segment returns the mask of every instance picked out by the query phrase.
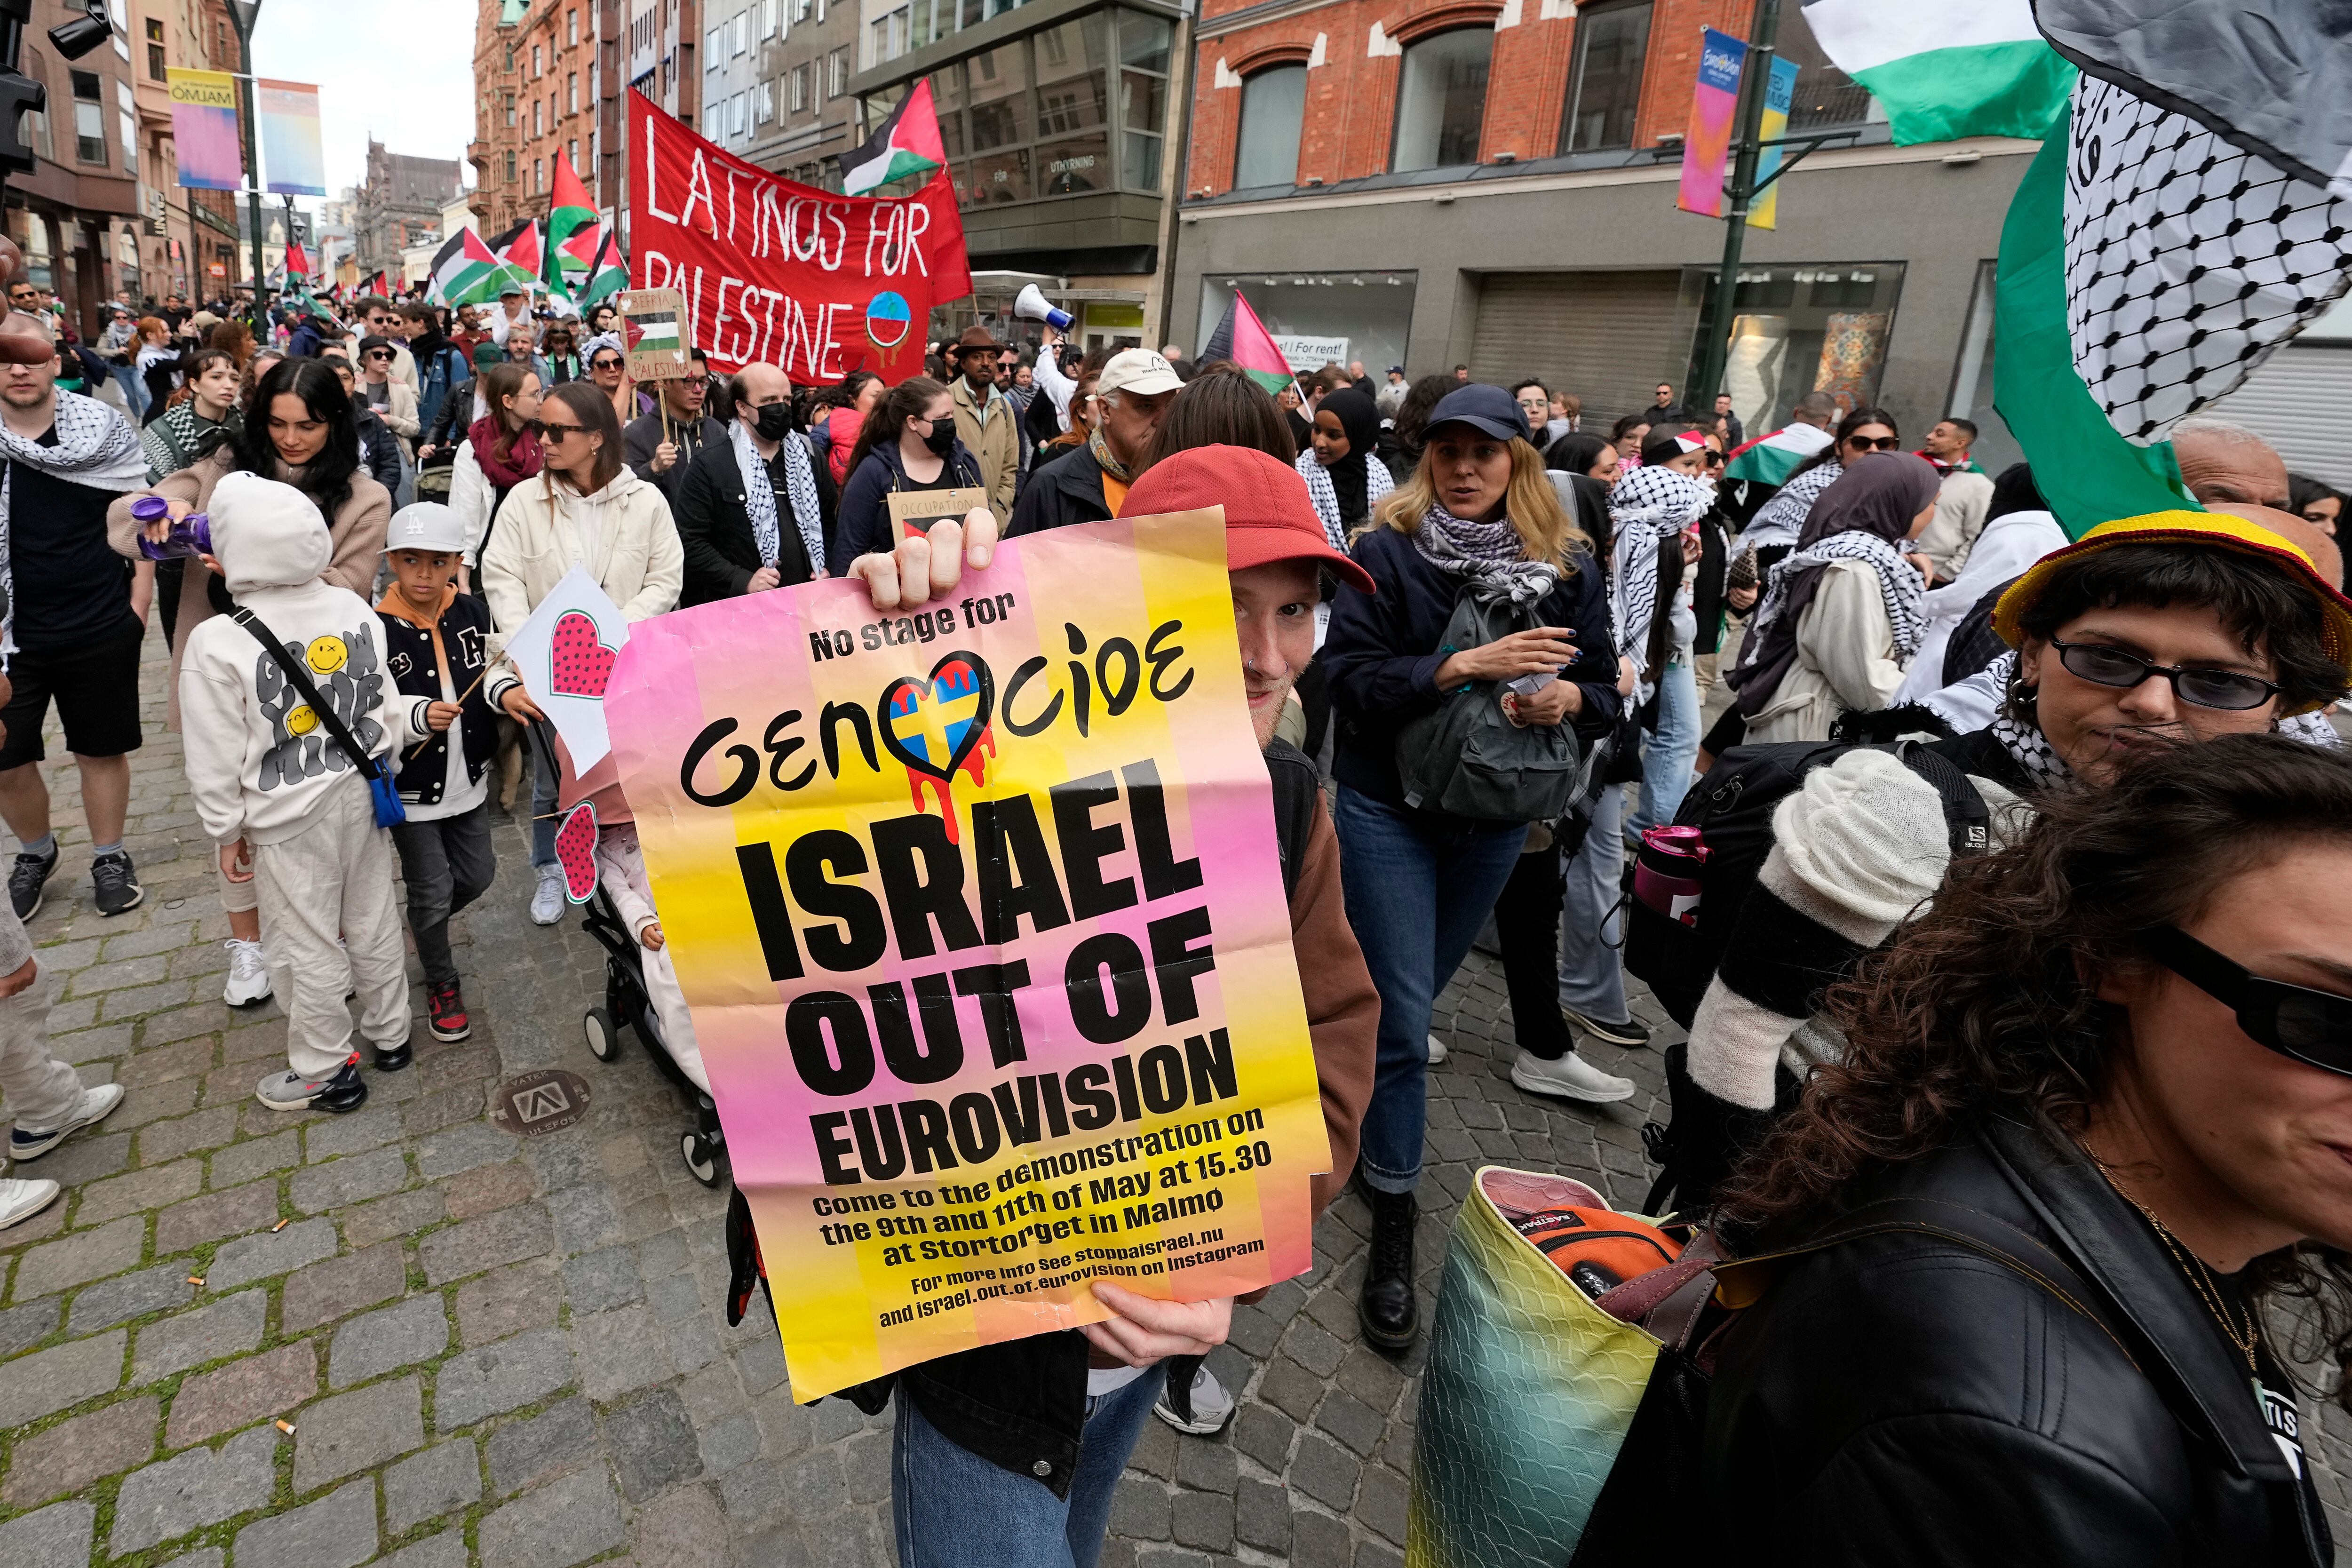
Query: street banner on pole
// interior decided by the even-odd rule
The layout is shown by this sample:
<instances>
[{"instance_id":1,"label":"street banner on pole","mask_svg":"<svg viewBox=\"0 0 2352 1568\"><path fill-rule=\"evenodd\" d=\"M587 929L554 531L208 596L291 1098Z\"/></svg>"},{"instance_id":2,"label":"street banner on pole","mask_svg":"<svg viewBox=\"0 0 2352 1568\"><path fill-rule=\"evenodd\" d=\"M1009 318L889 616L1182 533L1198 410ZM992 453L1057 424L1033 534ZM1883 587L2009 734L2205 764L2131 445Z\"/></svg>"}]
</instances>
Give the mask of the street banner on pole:
<instances>
[{"instance_id":1,"label":"street banner on pole","mask_svg":"<svg viewBox=\"0 0 2352 1568\"><path fill-rule=\"evenodd\" d=\"M948 601L912 614L877 614L862 585L836 579L725 600L635 624L605 701L614 752L773 1296L796 1400L815 1397L940 1355L1103 1320L1093 1281L1184 1301L1243 1294L1310 1267L1310 1178L1332 1164L1295 962L1265 766L1248 720L1234 634L1221 509L1076 526L1008 542Z\"/></svg>"},{"instance_id":2,"label":"street banner on pole","mask_svg":"<svg viewBox=\"0 0 2352 1568\"><path fill-rule=\"evenodd\" d=\"M262 160L268 175L267 189L272 194L327 195L320 130L319 89L314 85L260 79L256 101Z\"/></svg>"},{"instance_id":3,"label":"street banner on pole","mask_svg":"<svg viewBox=\"0 0 2352 1568\"><path fill-rule=\"evenodd\" d=\"M1748 51L1747 43L1710 28L1705 28L1692 110L1684 140L1682 169L1676 204L1680 209L1710 217L1723 216L1723 184L1734 123L1741 72Z\"/></svg>"},{"instance_id":4,"label":"street banner on pole","mask_svg":"<svg viewBox=\"0 0 2352 1568\"><path fill-rule=\"evenodd\" d=\"M166 68L167 91L172 110L179 184L182 188L234 191L244 188L244 169L235 75L226 72Z\"/></svg>"},{"instance_id":5,"label":"street banner on pole","mask_svg":"<svg viewBox=\"0 0 2352 1568\"><path fill-rule=\"evenodd\" d=\"M1770 142L1785 135L1800 69L1798 63L1783 57L1773 57L1758 132L1759 142ZM1746 226L1752 228L1776 229L1779 184L1775 181L1752 198ZM1782 148L1766 145L1758 151L1757 179L1760 183L1774 176L1782 160Z\"/></svg>"},{"instance_id":6,"label":"street banner on pole","mask_svg":"<svg viewBox=\"0 0 2352 1568\"><path fill-rule=\"evenodd\" d=\"M714 370L730 373L751 362L778 364L798 384L839 382L850 370L869 369L893 384L920 372L930 308L971 292L963 235L951 181L942 169L910 197L848 197L786 181L727 153L635 93L629 93L631 281L639 288L677 288L686 300L690 342L705 349Z\"/></svg>"}]
</instances>

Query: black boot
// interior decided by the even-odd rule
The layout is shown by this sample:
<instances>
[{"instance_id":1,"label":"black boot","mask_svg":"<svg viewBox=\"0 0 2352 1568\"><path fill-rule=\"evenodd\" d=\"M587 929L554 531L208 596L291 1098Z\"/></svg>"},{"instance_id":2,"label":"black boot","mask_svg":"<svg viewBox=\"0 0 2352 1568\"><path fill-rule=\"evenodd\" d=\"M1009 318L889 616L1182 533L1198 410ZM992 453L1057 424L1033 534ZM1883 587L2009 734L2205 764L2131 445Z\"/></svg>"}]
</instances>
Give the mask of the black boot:
<instances>
[{"instance_id":1,"label":"black boot","mask_svg":"<svg viewBox=\"0 0 2352 1568\"><path fill-rule=\"evenodd\" d=\"M1415 1205L1412 1193L1392 1194L1367 1189L1372 1208L1373 1225L1370 1259L1360 1301L1360 1317L1366 1337L1381 1348L1395 1351L1409 1349L1417 1335L1418 1313L1412 1281L1413 1241Z\"/></svg>"}]
</instances>

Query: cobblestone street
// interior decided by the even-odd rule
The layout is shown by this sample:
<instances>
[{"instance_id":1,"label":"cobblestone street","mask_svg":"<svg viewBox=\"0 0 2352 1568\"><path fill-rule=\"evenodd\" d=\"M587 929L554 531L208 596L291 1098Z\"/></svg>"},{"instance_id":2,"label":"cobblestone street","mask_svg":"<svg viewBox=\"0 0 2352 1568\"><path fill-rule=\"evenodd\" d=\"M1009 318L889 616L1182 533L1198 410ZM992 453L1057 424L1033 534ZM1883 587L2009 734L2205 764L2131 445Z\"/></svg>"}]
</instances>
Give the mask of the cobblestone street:
<instances>
[{"instance_id":1,"label":"cobblestone street","mask_svg":"<svg viewBox=\"0 0 2352 1568\"><path fill-rule=\"evenodd\" d=\"M57 1000L54 1043L88 1079L128 1086L121 1110L17 1173L58 1179L65 1197L0 1240L0 1566L184 1563L189 1568L565 1568L575 1563L847 1568L890 1563L888 1413L870 1422L841 1400L796 1406L765 1304L739 1330L724 1325L723 1197L696 1184L678 1155L685 1110L631 1037L609 1067L588 1055L580 1017L602 994L603 953L579 929L530 926L523 825L501 819L499 885L455 927L476 1035L452 1047L431 1042L417 997L414 1068L372 1078L370 1103L348 1117L274 1114L253 1100L254 1081L282 1055L283 1019L275 1004L235 1013L219 1001L226 927L163 711L163 642L152 634L144 674L148 744L136 755L130 841L148 900L114 921L96 914L71 763L49 766L64 859L32 932ZM1420 1355L1392 1361L1361 1342L1354 1310L1368 1212L1351 1193L1323 1220L1313 1273L1241 1310L1213 1366L1243 1396L1237 1419L1218 1439L1185 1438L1150 1421L1113 1514L1113 1568L1224 1564L1401 1565ZM1574 1173L1633 1207L1649 1183L1638 1133L1663 1089L1658 1054L1587 1046L1591 1059L1643 1085L1631 1103L1583 1110L1527 1097L1506 1079L1512 1031L1497 971L1475 955L1438 1010L1452 1059L1433 1070L1420 1263L1433 1291L1454 1205L1485 1162ZM587 1079L593 1101L578 1124L538 1140L509 1135L488 1114L492 1086L524 1070L560 1066ZM2315 1453L2339 1538L2347 1538L2341 1415Z\"/></svg>"}]
</instances>

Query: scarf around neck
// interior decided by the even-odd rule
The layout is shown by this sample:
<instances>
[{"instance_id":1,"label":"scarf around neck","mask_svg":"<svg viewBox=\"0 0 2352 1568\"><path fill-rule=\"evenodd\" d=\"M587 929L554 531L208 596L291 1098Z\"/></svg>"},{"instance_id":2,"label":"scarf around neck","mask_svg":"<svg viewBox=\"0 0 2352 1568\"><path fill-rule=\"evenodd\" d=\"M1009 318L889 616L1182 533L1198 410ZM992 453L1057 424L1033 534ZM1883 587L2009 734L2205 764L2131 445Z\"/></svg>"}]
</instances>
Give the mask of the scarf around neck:
<instances>
[{"instance_id":1,"label":"scarf around neck","mask_svg":"<svg viewBox=\"0 0 2352 1568\"><path fill-rule=\"evenodd\" d=\"M1331 546L1344 554L1350 521L1360 523L1370 518L1372 509L1395 489L1385 464L1375 461L1366 465L1363 474L1365 498L1360 511L1351 520L1340 498L1333 477L1338 468L1325 469L1310 449L1297 455L1294 466L1306 483L1311 500Z\"/></svg>"},{"instance_id":2,"label":"scarf around neck","mask_svg":"<svg viewBox=\"0 0 2352 1568\"><path fill-rule=\"evenodd\" d=\"M0 457L8 466L0 471L0 595L5 595L5 609L0 609L0 654L13 652L14 590L10 521L14 465L20 463L50 477L118 495L146 486L148 463L137 429L105 403L62 389L55 394L55 446L47 446L0 426Z\"/></svg>"},{"instance_id":3,"label":"scarf around neck","mask_svg":"<svg viewBox=\"0 0 2352 1568\"><path fill-rule=\"evenodd\" d=\"M488 479L501 490L509 489L541 472L542 455L538 438L526 430L518 433L504 460L497 457L495 448L501 432L496 415L487 413L468 426L468 439L478 464Z\"/></svg>"},{"instance_id":4,"label":"scarf around neck","mask_svg":"<svg viewBox=\"0 0 2352 1568\"><path fill-rule=\"evenodd\" d=\"M1773 565L1738 668L1725 679L1738 693L1740 710L1750 718L1767 707L1798 657L1797 637L1824 569L1837 560L1862 560L1873 566L1891 629L1895 661L1906 665L1925 637L1924 580L1894 543L1867 532L1848 530L1797 550Z\"/></svg>"},{"instance_id":5,"label":"scarf around neck","mask_svg":"<svg viewBox=\"0 0 2352 1568\"><path fill-rule=\"evenodd\" d=\"M1089 433L1087 439L1088 449L1106 473L1122 484L1132 484L1133 477L1129 465L1120 461L1111 451L1100 425L1097 425Z\"/></svg>"},{"instance_id":6,"label":"scarf around neck","mask_svg":"<svg viewBox=\"0 0 2352 1568\"><path fill-rule=\"evenodd\" d=\"M1475 584L1489 595L1507 597L1516 604L1532 605L1548 596L1562 577L1560 570L1554 563L1525 559L1520 536L1506 517L1491 523L1474 522L1455 517L1440 505L1433 505L1411 536L1419 554L1444 573Z\"/></svg>"},{"instance_id":7,"label":"scarf around neck","mask_svg":"<svg viewBox=\"0 0 2352 1568\"><path fill-rule=\"evenodd\" d=\"M775 565L781 554L780 520L767 461L760 458L749 431L740 419L730 423L729 437L744 486L746 509L753 531L756 548L763 564ZM784 458L786 489L796 529L808 556L812 580L825 576L823 531L813 472L806 447L796 435L787 434L780 443Z\"/></svg>"}]
</instances>

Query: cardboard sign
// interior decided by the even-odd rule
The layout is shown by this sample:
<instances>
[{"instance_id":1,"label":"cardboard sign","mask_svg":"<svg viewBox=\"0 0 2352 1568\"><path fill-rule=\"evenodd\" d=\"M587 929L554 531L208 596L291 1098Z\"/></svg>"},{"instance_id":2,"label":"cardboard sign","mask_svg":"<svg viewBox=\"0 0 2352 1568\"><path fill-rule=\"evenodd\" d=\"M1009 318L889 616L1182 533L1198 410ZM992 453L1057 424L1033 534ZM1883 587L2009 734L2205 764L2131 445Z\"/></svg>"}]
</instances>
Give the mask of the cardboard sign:
<instances>
[{"instance_id":1,"label":"cardboard sign","mask_svg":"<svg viewBox=\"0 0 2352 1568\"><path fill-rule=\"evenodd\" d=\"M936 490L892 491L887 499L892 522L894 542L904 542L909 530L926 533L932 523L943 517L959 519L973 510L987 508L990 502L986 489L977 487L964 487Z\"/></svg>"},{"instance_id":2,"label":"cardboard sign","mask_svg":"<svg viewBox=\"0 0 2352 1568\"><path fill-rule=\"evenodd\" d=\"M686 378L689 373L685 333L686 312L683 295L674 288L625 290L617 296L628 356L628 373L634 380L653 381Z\"/></svg>"},{"instance_id":3,"label":"cardboard sign","mask_svg":"<svg viewBox=\"0 0 2352 1568\"><path fill-rule=\"evenodd\" d=\"M592 768L610 752L604 708L606 688L619 651L628 641L629 628L623 613L583 566L575 565L559 581L505 646L504 652L530 697L555 727L579 772Z\"/></svg>"},{"instance_id":4,"label":"cardboard sign","mask_svg":"<svg viewBox=\"0 0 2352 1568\"><path fill-rule=\"evenodd\" d=\"M1247 715L1220 509L1063 528L1007 542L950 595L917 612L877 613L862 584L838 579L719 601L635 624L608 697L614 756L740 1186L751 1210L799 1402L944 1354L1103 1320L1095 1281L1185 1302L1245 1293L1311 1266L1311 1178L1332 1165L1285 897L1268 773Z\"/></svg>"}]
</instances>

